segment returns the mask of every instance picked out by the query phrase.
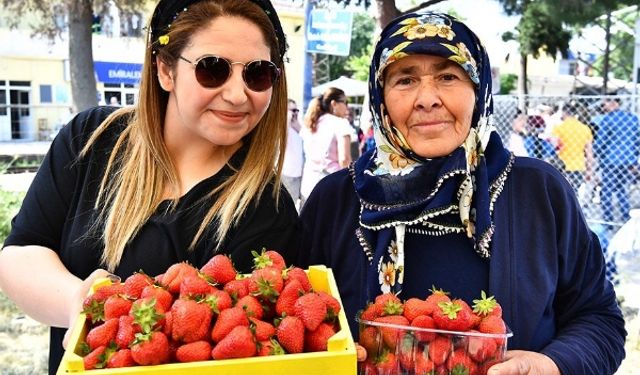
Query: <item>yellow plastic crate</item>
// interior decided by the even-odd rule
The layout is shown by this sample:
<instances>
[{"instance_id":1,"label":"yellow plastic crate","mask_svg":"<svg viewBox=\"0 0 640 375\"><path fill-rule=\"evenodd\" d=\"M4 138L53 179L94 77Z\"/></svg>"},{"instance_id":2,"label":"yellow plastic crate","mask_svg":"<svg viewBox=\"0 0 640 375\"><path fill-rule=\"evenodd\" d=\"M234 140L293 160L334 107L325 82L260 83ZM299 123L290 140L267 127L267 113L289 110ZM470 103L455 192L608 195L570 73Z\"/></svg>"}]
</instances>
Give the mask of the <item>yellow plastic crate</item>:
<instances>
[{"instance_id":1,"label":"yellow plastic crate","mask_svg":"<svg viewBox=\"0 0 640 375\"><path fill-rule=\"evenodd\" d=\"M84 339L88 331L88 327L85 314L80 314L74 325L69 344L56 375L70 374L103 375L129 374L190 375L212 374L221 375L287 374L322 375L326 374L339 375L352 375L357 373L356 349L343 308L338 316L341 330L328 340L328 351L273 356L223 360L214 360L186 363L176 363L151 366L144 366L110 369L84 370L83 360L80 354L80 344ZM314 290L327 292L339 300L342 304L332 271L324 266L315 265L308 268L307 272ZM110 281L102 280L95 283L92 287L92 292L98 287Z\"/></svg>"}]
</instances>

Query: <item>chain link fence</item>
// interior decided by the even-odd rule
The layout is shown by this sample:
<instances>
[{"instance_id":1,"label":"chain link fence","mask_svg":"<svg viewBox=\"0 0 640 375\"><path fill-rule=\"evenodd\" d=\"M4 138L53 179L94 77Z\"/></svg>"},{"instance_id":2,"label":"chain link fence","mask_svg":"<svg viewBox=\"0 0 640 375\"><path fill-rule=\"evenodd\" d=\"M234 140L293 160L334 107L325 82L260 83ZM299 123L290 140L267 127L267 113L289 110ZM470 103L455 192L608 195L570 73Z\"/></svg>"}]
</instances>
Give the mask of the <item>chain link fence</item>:
<instances>
[{"instance_id":1,"label":"chain link fence","mask_svg":"<svg viewBox=\"0 0 640 375\"><path fill-rule=\"evenodd\" d=\"M608 261L608 277L617 273L613 254L607 254L607 247L612 237L630 218L630 210L640 209L640 124L638 118L640 106L640 97L631 95L583 96L500 96L494 96L494 110L497 128L507 147L517 155L539 158L549 162L564 174L576 192L586 218L591 228L599 237Z\"/></svg>"}]
</instances>

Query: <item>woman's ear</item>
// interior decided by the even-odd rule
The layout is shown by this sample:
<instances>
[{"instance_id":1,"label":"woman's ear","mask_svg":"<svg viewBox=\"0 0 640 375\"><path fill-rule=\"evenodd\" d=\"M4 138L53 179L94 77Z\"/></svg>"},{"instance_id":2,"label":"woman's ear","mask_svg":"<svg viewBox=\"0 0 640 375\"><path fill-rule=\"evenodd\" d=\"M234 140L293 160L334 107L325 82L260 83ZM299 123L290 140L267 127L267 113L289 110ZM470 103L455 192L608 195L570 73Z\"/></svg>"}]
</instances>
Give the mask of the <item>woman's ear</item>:
<instances>
[{"instance_id":1,"label":"woman's ear","mask_svg":"<svg viewBox=\"0 0 640 375\"><path fill-rule=\"evenodd\" d=\"M164 62L159 56L156 56L156 64L158 73L158 77L159 83L163 90L169 92L173 90L174 88L173 72L171 67Z\"/></svg>"}]
</instances>

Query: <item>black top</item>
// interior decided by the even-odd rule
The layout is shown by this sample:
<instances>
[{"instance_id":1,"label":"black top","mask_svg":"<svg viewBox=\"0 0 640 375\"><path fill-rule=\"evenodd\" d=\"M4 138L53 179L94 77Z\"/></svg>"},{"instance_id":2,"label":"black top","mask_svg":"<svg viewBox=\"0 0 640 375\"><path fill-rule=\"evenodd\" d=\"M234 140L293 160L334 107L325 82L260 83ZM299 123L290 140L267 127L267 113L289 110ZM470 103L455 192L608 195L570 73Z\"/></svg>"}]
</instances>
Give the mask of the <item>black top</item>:
<instances>
[{"instance_id":1,"label":"black top","mask_svg":"<svg viewBox=\"0 0 640 375\"><path fill-rule=\"evenodd\" d=\"M87 229L95 222L96 212L93 207L104 171L115 141L126 125L125 120L114 123L100 138L86 157L78 159L79 153L94 130L114 109L106 107L99 107L81 113L62 129L52 144L29 189L19 212L12 222L12 230L3 245L40 245L54 250L71 273L83 279L97 268L106 268L99 263L104 244L94 235L89 235ZM205 195L234 173L228 164L214 175L201 181L181 197L175 210L167 211L169 201L162 202L155 213L126 247L119 265L114 273L124 279L139 269L152 276L162 273L173 263L187 261L197 267L204 265L213 255L217 243L213 239L213 230L208 231L191 253L187 250L199 226L210 206L210 200ZM285 258L286 264L293 264L295 250L290 244L296 232L297 213L291 198L283 187L280 191L281 198L277 207L271 196L273 184L265 189L262 199L256 199L236 226L230 231L221 247L221 252L230 255L239 272L247 273L251 271L252 261L251 250L259 250L264 247L278 250ZM51 327L49 373L54 375L64 352L61 344L65 329ZM237 168L241 166L246 156L246 146L232 156L229 163Z\"/></svg>"}]
</instances>

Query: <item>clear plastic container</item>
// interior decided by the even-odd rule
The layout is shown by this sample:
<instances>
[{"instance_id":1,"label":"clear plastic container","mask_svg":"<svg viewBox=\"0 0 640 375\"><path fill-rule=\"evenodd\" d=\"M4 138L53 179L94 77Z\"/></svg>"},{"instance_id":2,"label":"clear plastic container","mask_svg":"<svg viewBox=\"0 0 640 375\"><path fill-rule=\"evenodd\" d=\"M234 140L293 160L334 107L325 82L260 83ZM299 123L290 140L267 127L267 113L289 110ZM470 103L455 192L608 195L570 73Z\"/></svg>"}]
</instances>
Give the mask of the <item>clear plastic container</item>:
<instances>
[{"instance_id":1,"label":"clear plastic container","mask_svg":"<svg viewBox=\"0 0 640 375\"><path fill-rule=\"evenodd\" d=\"M439 375L462 374L486 374L488 369L495 364L503 361L507 347L508 338L513 335L509 330L504 334L486 334L474 331L460 332L415 327L362 320L357 318L359 325L360 343L367 351L367 362L359 364L359 374L367 375L374 374L380 375L403 374L435 374Z\"/></svg>"}]
</instances>

